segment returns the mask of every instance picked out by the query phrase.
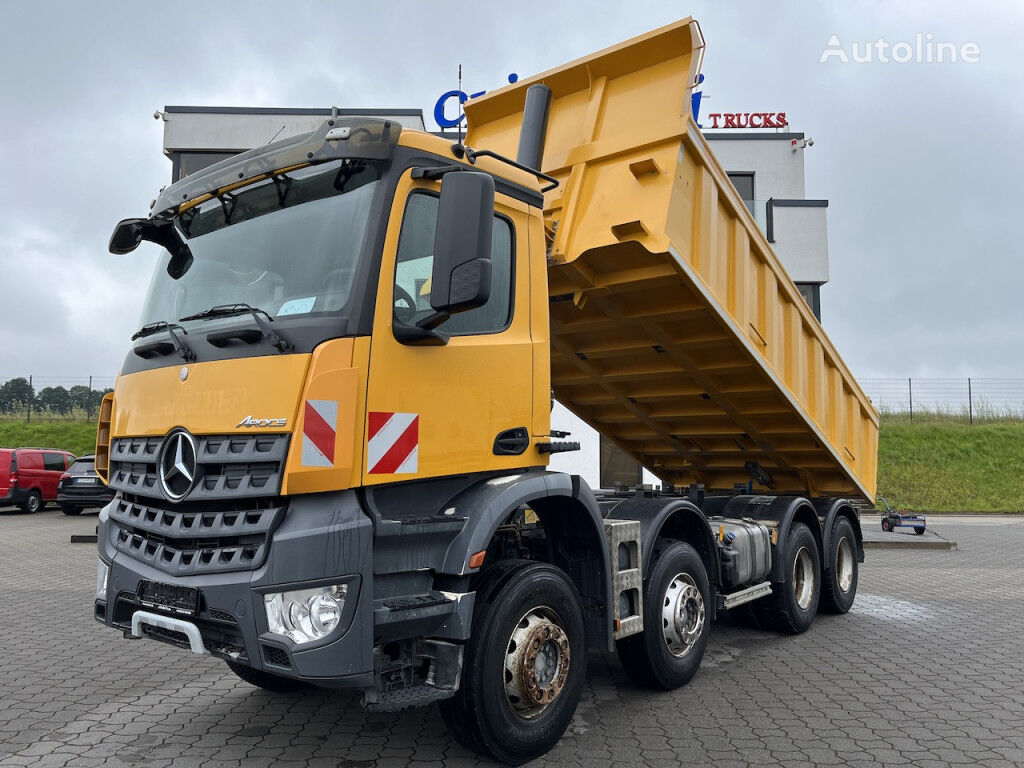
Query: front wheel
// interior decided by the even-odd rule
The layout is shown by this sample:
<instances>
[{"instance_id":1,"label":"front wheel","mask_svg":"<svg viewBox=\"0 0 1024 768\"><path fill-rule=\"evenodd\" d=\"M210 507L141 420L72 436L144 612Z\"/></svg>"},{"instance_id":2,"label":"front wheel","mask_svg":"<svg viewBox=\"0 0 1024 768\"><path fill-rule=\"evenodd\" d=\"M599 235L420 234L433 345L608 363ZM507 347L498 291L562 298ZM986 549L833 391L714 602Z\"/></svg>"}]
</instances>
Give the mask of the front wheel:
<instances>
[{"instance_id":1,"label":"front wheel","mask_svg":"<svg viewBox=\"0 0 1024 768\"><path fill-rule=\"evenodd\" d=\"M471 751L488 753L499 761L517 766L545 754L558 742L574 715L584 684L586 662L583 621L578 592L562 571L550 565L526 561L515 561L494 566L491 572L482 574L482 583L476 591L472 635L467 646L460 688L453 698L439 703L441 714L453 737Z\"/></svg>"},{"instance_id":2,"label":"front wheel","mask_svg":"<svg viewBox=\"0 0 1024 768\"><path fill-rule=\"evenodd\" d=\"M849 519L845 517L837 517L833 523L831 531L828 557L829 571L822 586L821 601L822 608L830 613L846 614L853 605L856 595L859 571L857 556L857 545L853 527Z\"/></svg>"},{"instance_id":3,"label":"front wheel","mask_svg":"<svg viewBox=\"0 0 1024 768\"><path fill-rule=\"evenodd\" d=\"M883 518L881 522L881 525L883 532L891 532L893 529L891 522L887 519Z\"/></svg>"},{"instance_id":4,"label":"front wheel","mask_svg":"<svg viewBox=\"0 0 1024 768\"><path fill-rule=\"evenodd\" d=\"M652 688L670 690L682 686L692 678L701 664L710 630L710 618L707 613L710 602L709 584L704 563L696 551L686 543L676 542L663 549L647 579L644 597L644 632L617 641L617 650L622 666L635 682Z\"/></svg>"},{"instance_id":5,"label":"front wheel","mask_svg":"<svg viewBox=\"0 0 1024 768\"><path fill-rule=\"evenodd\" d=\"M282 693L295 692L310 689L311 685L302 681L274 674L232 661L226 661L227 665L239 678L252 685L273 692Z\"/></svg>"},{"instance_id":6,"label":"front wheel","mask_svg":"<svg viewBox=\"0 0 1024 768\"><path fill-rule=\"evenodd\" d=\"M915 534L919 535L923 535L925 532L925 527L920 527L920 526L914 528Z\"/></svg>"}]
</instances>

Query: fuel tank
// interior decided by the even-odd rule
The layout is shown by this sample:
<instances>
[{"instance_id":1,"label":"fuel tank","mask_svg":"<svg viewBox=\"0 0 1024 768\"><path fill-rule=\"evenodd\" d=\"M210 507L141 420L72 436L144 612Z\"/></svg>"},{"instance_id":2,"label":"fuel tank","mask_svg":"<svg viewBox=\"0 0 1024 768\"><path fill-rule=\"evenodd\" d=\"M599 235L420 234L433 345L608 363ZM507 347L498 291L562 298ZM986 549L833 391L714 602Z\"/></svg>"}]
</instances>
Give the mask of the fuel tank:
<instances>
[{"instance_id":1,"label":"fuel tank","mask_svg":"<svg viewBox=\"0 0 1024 768\"><path fill-rule=\"evenodd\" d=\"M766 579L771 569L770 535L768 529L763 525L754 521L724 518L710 518L709 522L714 532L720 533L719 544L722 582L729 589L739 588Z\"/></svg>"}]
</instances>

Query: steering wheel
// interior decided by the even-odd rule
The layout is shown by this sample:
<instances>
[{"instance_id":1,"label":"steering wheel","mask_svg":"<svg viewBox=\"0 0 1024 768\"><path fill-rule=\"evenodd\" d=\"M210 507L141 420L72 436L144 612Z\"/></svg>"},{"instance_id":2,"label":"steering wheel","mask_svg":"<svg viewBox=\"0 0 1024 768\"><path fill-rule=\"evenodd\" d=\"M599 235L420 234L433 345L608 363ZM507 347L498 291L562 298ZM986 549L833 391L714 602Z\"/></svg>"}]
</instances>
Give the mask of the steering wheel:
<instances>
[{"instance_id":1,"label":"steering wheel","mask_svg":"<svg viewBox=\"0 0 1024 768\"><path fill-rule=\"evenodd\" d=\"M413 297L406 290L396 283L394 287L395 294L394 311L395 316L402 322L407 323L411 323L416 313L416 303Z\"/></svg>"}]
</instances>

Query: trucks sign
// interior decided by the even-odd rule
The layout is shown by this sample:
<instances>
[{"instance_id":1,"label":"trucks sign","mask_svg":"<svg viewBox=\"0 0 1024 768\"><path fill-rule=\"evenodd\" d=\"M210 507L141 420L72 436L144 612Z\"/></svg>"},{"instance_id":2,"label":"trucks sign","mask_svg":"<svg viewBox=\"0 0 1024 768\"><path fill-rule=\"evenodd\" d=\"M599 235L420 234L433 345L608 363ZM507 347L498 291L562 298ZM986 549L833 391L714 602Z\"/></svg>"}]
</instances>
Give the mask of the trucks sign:
<instances>
[{"instance_id":1,"label":"trucks sign","mask_svg":"<svg viewBox=\"0 0 1024 768\"><path fill-rule=\"evenodd\" d=\"M708 113L708 118L711 122L710 128L740 129L753 128L785 128L789 125L785 112L746 112L742 113Z\"/></svg>"}]
</instances>

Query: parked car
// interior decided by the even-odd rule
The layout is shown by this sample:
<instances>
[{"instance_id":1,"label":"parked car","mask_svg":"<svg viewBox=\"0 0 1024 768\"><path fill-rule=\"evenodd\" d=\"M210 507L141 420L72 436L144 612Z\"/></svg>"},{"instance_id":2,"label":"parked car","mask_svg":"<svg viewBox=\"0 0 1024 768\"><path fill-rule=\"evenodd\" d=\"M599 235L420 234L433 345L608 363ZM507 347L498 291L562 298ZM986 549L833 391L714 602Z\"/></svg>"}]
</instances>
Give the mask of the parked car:
<instances>
[{"instance_id":1,"label":"parked car","mask_svg":"<svg viewBox=\"0 0 1024 768\"><path fill-rule=\"evenodd\" d=\"M57 497L61 510L67 515L79 515L84 508L104 506L113 499L114 491L105 485L95 471L95 458L92 454L77 458L65 474L61 474Z\"/></svg>"},{"instance_id":2,"label":"parked car","mask_svg":"<svg viewBox=\"0 0 1024 768\"><path fill-rule=\"evenodd\" d=\"M12 504L20 506L23 511L30 513L37 512L44 508L47 502L56 500L60 478L76 458L73 454L58 450L31 448L0 449L0 504Z\"/></svg>"}]
</instances>

